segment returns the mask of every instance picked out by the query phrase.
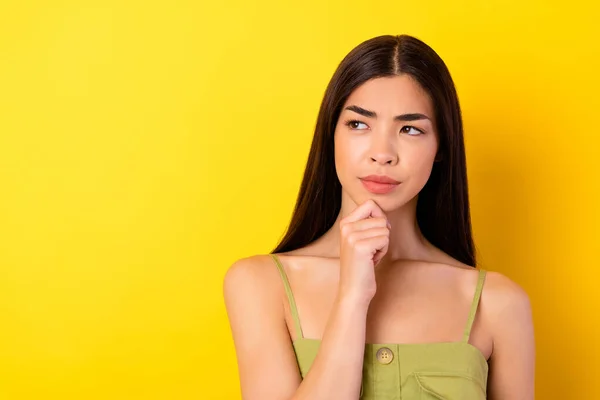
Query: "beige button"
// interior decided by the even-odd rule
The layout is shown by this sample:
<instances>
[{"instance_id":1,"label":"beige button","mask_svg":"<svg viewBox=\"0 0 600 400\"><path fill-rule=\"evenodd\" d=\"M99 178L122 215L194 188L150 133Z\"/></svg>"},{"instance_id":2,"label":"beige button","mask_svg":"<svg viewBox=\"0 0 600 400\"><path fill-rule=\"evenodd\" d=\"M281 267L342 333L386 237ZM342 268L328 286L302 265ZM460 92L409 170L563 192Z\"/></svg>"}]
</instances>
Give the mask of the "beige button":
<instances>
[{"instance_id":1,"label":"beige button","mask_svg":"<svg viewBox=\"0 0 600 400\"><path fill-rule=\"evenodd\" d=\"M390 349L386 347L382 347L377 351L376 355L377 359L380 363L385 365L391 363L394 357L393 353Z\"/></svg>"}]
</instances>

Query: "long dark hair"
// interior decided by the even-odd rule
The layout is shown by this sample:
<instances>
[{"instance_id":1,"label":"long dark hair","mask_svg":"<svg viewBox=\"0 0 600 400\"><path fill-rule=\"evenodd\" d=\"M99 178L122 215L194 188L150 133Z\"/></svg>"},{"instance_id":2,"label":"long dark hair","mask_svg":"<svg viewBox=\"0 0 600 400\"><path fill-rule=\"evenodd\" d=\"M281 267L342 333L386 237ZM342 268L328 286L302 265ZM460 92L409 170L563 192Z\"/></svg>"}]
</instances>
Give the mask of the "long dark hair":
<instances>
[{"instance_id":1,"label":"long dark hair","mask_svg":"<svg viewBox=\"0 0 600 400\"><path fill-rule=\"evenodd\" d=\"M286 252L305 246L321 236L332 227L341 209L341 185L336 174L334 159L334 131L343 105L353 90L370 79L405 74L412 76L429 94L433 102L439 138L438 161L434 165L428 181L419 194L416 211L418 224L423 235L434 245L461 262L474 267L476 263L470 216L462 117L456 90L450 74L444 62L432 48L417 38L407 35L383 35L365 41L353 49L340 63L327 87L320 109L302 183L288 230L272 253Z\"/></svg>"}]
</instances>

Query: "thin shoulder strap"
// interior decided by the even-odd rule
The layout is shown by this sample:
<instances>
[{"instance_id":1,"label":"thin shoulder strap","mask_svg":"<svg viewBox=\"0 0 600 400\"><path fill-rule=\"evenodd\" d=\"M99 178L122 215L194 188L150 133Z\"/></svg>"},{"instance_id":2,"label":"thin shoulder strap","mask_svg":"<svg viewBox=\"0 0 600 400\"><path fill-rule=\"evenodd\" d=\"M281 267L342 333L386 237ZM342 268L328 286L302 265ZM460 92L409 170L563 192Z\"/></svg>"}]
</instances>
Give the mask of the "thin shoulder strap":
<instances>
[{"instance_id":1,"label":"thin shoulder strap","mask_svg":"<svg viewBox=\"0 0 600 400\"><path fill-rule=\"evenodd\" d=\"M479 275L478 280L469 316L465 329L463 339L464 342L468 342L470 337L471 330L474 322L480 299L485 279L486 274L485 270L479 269Z\"/></svg>"},{"instance_id":2,"label":"thin shoulder strap","mask_svg":"<svg viewBox=\"0 0 600 400\"><path fill-rule=\"evenodd\" d=\"M290 307L290 311L294 321L296 334L297 338L303 338L303 336L296 304L294 298L289 282L288 278L280 261L278 257L274 254L270 254L274 260L276 264L282 279Z\"/></svg>"}]
</instances>

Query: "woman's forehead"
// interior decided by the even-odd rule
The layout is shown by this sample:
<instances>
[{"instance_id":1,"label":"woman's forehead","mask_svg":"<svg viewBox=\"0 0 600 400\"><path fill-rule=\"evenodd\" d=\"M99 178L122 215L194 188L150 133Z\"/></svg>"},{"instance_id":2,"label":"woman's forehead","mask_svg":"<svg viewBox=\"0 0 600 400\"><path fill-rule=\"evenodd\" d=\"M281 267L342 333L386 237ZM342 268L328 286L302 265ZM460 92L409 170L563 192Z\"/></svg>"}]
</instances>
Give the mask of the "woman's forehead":
<instances>
[{"instance_id":1,"label":"woman's forehead","mask_svg":"<svg viewBox=\"0 0 600 400\"><path fill-rule=\"evenodd\" d=\"M368 110L375 111L378 115L382 115L388 117L402 113L423 113L433 118L433 106L430 97L426 91L420 86L416 80L409 75L404 74L399 76L375 78L367 81L355 89L350 95L346 101L344 108L349 105L357 105Z\"/></svg>"}]
</instances>

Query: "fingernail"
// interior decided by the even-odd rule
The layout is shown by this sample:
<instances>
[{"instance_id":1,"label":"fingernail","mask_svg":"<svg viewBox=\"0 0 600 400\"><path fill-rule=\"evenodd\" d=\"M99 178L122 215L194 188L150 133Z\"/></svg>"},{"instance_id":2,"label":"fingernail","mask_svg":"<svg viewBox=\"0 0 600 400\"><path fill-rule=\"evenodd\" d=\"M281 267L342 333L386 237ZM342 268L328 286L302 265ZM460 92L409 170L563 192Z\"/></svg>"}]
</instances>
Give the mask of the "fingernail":
<instances>
[{"instance_id":1,"label":"fingernail","mask_svg":"<svg viewBox=\"0 0 600 400\"><path fill-rule=\"evenodd\" d=\"M387 225L388 229L391 229L391 225L389 221L387 221Z\"/></svg>"}]
</instances>

